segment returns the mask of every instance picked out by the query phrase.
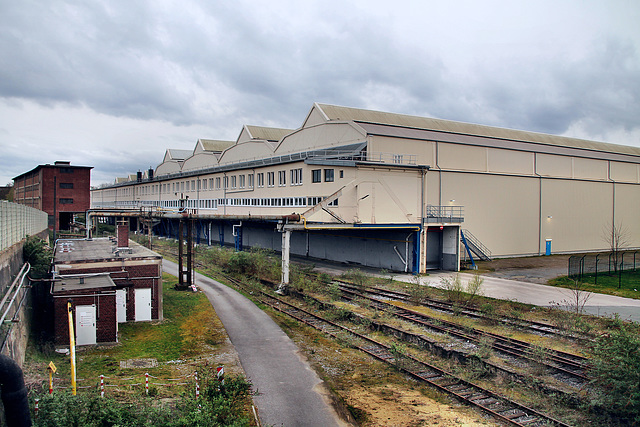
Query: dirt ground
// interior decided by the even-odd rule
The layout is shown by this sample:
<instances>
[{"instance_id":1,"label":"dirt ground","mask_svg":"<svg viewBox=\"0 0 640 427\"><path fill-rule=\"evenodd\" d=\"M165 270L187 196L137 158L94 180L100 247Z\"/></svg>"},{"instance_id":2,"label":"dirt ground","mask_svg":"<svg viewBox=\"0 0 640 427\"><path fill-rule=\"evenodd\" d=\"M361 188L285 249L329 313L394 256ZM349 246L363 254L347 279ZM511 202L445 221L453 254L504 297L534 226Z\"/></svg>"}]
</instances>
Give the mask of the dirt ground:
<instances>
[{"instance_id":1,"label":"dirt ground","mask_svg":"<svg viewBox=\"0 0 640 427\"><path fill-rule=\"evenodd\" d=\"M482 261L476 263L482 275L528 282L540 284L545 284L550 280L557 277L567 275L569 255L554 255L550 256L544 256L495 259L491 261Z\"/></svg>"},{"instance_id":2,"label":"dirt ground","mask_svg":"<svg viewBox=\"0 0 640 427\"><path fill-rule=\"evenodd\" d=\"M362 425L367 426L406 427L417 426L481 426L494 425L491 420L483 419L479 413L475 414L468 408L458 407L440 403L427 398L415 390L405 390L399 391L388 385L380 385L379 387L359 388L352 389L347 397L348 401L367 413L367 421Z\"/></svg>"}]
</instances>

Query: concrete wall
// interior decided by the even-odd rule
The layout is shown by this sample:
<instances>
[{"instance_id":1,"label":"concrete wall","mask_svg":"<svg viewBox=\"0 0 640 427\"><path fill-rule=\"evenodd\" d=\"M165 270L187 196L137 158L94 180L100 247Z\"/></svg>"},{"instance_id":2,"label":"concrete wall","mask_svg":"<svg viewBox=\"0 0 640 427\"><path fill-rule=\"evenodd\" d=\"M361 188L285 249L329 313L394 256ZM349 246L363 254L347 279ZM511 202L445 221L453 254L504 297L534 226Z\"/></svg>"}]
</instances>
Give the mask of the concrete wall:
<instances>
[{"instance_id":1,"label":"concrete wall","mask_svg":"<svg viewBox=\"0 0 640 427\"><path fill-rule=\"evenodd\" d=\"M30 329L30 311L31 303L30 294L27 289L23 288L17 299L27 298L19 307L20 300L16 301L9 312L7 319L14 319L18 321L11 324L9 329L6 334L0 334L1 344L0 353L11 358L21 366L23 365ZM23 258L22 251L24 244L24 240L5 250L0 253L0 285L1 287L0 298L4 297L23 264ZM29 282L25 280L25 286Z\"/></svg>"}]
</instances>

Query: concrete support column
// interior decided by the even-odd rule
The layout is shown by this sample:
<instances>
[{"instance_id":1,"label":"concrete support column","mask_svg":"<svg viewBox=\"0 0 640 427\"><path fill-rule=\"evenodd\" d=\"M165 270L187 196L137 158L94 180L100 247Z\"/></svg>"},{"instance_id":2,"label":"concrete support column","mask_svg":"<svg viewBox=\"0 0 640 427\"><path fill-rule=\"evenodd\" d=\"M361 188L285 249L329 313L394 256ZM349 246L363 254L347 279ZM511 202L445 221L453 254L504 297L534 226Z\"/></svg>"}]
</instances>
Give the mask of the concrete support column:
<instances>
[{"instance_id":1,"label":"concrete support column","mask_svg":"<svg viewBox=\"0 0 640 427\"><path fill-rule=\"evenodd\" d=\"M281 282L278 288L277 292L284 293L289 283L289 269L290 247L290 242L291 230L283 228L282 233L282 263Z\"/></svg>"},{"instance_id":2,"label":"concrete support column","mask_svg":"<svg viewBox=\"0 0 640 427\"><path fill-rule=\"evenodd\" d=\"M427 249L427 227L425 223L420 231L420 251L419 255L420 259L419 263L420 267L420 273L425 274L427 270L426 266L427 262L426 263L427 255L426 257Z\"/></svg>"}]
</instances>

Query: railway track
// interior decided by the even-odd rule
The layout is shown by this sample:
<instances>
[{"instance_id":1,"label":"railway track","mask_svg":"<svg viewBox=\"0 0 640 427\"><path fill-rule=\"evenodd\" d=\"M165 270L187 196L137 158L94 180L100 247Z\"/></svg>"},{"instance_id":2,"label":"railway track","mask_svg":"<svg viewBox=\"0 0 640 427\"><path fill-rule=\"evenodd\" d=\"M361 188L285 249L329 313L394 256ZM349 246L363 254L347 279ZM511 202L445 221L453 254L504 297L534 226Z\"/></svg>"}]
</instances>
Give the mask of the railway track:
<instances>
[{"instance_id":1,"label":"railway track","mask_svg":"<svg viewBox=\"0 0 640 427\"><path fill-rule=\"evenodd\" d=\"M350 287L340 285L344 298L351 300L358 298L367 300L370 305L399 319L463 340L479 344L483 338L487 338L493 350L514 357L527 360L533 363L544 366L552 372L585 382L589 379L585 373L588 360L583 357L560 351L533 346L526 342L506 337L496 334L462 326L445 320L433 318L428 315L394 305L387 302L372 298L355 291Z\"/></svg>"},{"instance_id":2,"label":"railway track","mask_svg":"<svg viewBox=\"0 0 640 427\"><path fill-rule=\"evenodd\" d=\"M527 360L538 365L542 365L561 380L565 377L584 383L589 379L585 374L587 359L573 354L533 346L526 342L504 337L500 335L461 326L455 323L431 317L424 314L390 304L384 300L389 299L397 301L409 301L410 297L408 293L373 287L359 287L339 279L333 279L338 285L345 296L351 295L351 300L355 296L366 299L377 308L395 317L456 338L479 344L482 338L487 338L486 342L491 342L492 349L498 352L515 358ZM429 299L423 305L436 310L451 313L461 314L473 318L486 318L485 315L475 310L454 308L452 304L440 301ZM536 333L559 335L557 328L540 322L524 321L520 319L510 319L503 317L501 321L506 321L507 324L517 322L519 328L524 328ZM203 264L194 260L194 265L203 267Z\"/></svg>"},{"instance_id":3,"label":"railway track","mask_svg":"<svg viewBox=\"0 0 640 427\"><path fill-rule=\"evenodd\" d=\"M344 326L315 314L268 293L251 289L254 295L264 304L334 338L342 340L348 337L349 345L383 362L393 366L409 376L454 397L462 402L475 407L510 425L534 427L543 426L568 426L567 424L499 395L473 383L469 382L439 368L419 360L409 355L399 355L388 345L381 343ZM225 277L231 282L244 290L248 290L242 282L230 277Z\"/></svg>"},{"instance_id":4,"label":"railway track","mask_svg":"<svg viewBox=\"0 0 640 427\"><path fill-rule=\"evenodd\" d=\"M516 328L529 330L531 332L543 335L552 335L575 340L577 338L560 330L555 326L547 323L528 320L501 315L498 319L493 318L478 310L470 308L461 308L450 303L429 298L425 298L420 304L424 306L439 311L484 320L491 321L496 320L502 323ZM374 287L365 287L362 291L367 294L376 296L380 298L409 302L411 297L408 293L395 291ZM351 283L334 278L332 280L341 286L353 290L359 289Z\"/></svg>"}]
</instances>

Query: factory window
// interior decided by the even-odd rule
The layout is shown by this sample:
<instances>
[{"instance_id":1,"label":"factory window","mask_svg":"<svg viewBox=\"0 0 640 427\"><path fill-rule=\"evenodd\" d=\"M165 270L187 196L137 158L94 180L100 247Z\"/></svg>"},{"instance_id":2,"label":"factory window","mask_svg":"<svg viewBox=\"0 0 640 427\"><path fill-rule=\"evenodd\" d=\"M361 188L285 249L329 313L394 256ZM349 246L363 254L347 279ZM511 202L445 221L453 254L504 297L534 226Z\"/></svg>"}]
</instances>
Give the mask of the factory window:
<instances>
[{"instance_id":1,"label":"factory window","mask_svg":"<svg viewBox=\"0 0 640 427\"><path fill-rule=\"evenodd\" d=\"M202 186L205 191L207 188L207 183L208 185L207 179L203 179L202 182Z\"/></svg>"},{"instance_id":2,"label":"factory window","mask_svg":"<svg viewBox=\"0 0 640 427\"><path fill-rule=\"evenodd\" d=\"M264 187L264 173L258 173L257 176L257 187L261 188Z\"/></svg>"},{"instance_id":3,"label":"factory window","mask_svg":"<svg viewBox=\"0 0 640 427\"><path fill-rule=\"evenodd\" d=\"M321 182L321 169L315 169L317 170L312 170L312 182L315 183Z\"/></svg>"},{"instance_id":4,"label":"factory window","mask_svg":"<svg viewBox=\"0 0 640 427\"><path fill-rule=\"evenodd\" d=\"M279 178L279 186L285 186L286 184L286 171L280 171L278 172Z\"/></svg>"},{"instance_id":5,"label":"factory window","mask_svg":"<svg viewBox=\"0 0 640 427\"><path fill-rule=\"evenodd\" d=\"M267 186L270 187L274 187L275 183L275 173L273 172L268 172L267 175Z\"/></svg>"},{"instance_id":6,"label":"factory window","mask_svg":"<svg viewBox=\"0 0 640 427\"><path fill-rule=\"evenodd\" d=\"M185 188L184 187L185 184L184 182L185 181L181 182L181 186L180 184L181 190L179 191L184 192Z\"/></svg>"},{"instance_id":7,"label":"factory window","mask_svg":"<svg viewBox=\"0 0 640 427\"><path fill-rule=\"evenodd\" d=\"M245 189L245 175L239 175L239 188L243 189L244 187Z\"/></svg>"},{"instance_id":8,"label":"factory window","mask_svg":"<svg viewBox=\"0 0 640 427\"><path fill-rule=\"evenodd\" d=\"M195 180L192 180L191 183L191 190L194 191L196 190L195 184Z\"/></svg>"},{"instance_id":9,"label":"factory window","mask_svg":"<svg viewBox=\"0 0 640 427\"><path fill-rule=\"evenodd\" d=\"M211 178L209 180L209 188L212 189L214 188L214 180L215 179Z\"/></svg>"},{"instance_id":10,"label":"factory window","mask_svg":"<svg viewBox=\"0 0 640 427\"><path fill-rule=\"evenodd\" d=\"M327 204L327 206L338 206L338 199L336 198L335 200Z\"/></svg>"},{"instance_id":11,"label":"factory window","mask_svg":"<svg viewBox=\"0 0 640 427\"><path fill-rule=\"evenodd\" d=\"M60 198L59 201L60 204L72 204L74 203L74 199L72 198Z\"/></svg>"},{"instance_id":12,"label":"factory window","mask_svg":"<svg viewBox=\"0 0 640 427\"><path fill-rule=\"evenodd\" d=\"M220 177L216 177L215 180L215 189L218 190L221 188L221 179Z\"/></svg>"},{"instance_id":13,"label":"factory window","mask_svg":"<svg viewBox=\"0 0 640 427\"><path fill-rule=\"evenodd\" d=\"M237 184L237 178L234 174L234 176L231 176L231 189L235 189Z\"/></svg>"},{"instance_id":14,"label":"factory window","mask_svg":"<svg viewBox=\"0 0 640 427\"><path fill-rule=\"evenodd\" d=\"M74 169L72 168L60 168L59 167L60 173L67 173L71 174L74 173Z\"/></svg>"},{"instance_id":15,"label":"factory window","mask_svg":"<svg viewBox=\"0 0 640 427\"><path fill-rule=\"evenodd\" d=\"M226 189L229 187L229 178L228 176L224 176L223 179L223 188Z\"/></svg>"},{"instance_id":16,"label":"factory window","mask_svg":"<svg viewBox=\"0 0 640 427\"><path fill-rule=\"evenodd\" d=\"M291 169L291 185L302 185L302 168Z\"/></svg>"},{"instance_id":17,"label":"factory window","mask_svg":"<svg viewBox=\"0 0 640 427\"><path fill-rule=\"evenodd\" d=\"M333 182L334 180L334 170L332 169L324 169L324 181L327 182Z\"/></svg>"},{"instance_id":18,"label":"factory window","mask_svg":"<svg viewBox=\"0 0 640 427\"><path fill-rule=\"evenodd\" d=\"M248 174L247 177L248 184L248 188L253 188L254 186L254 174Z\"/></svg>"},{"instance_id":19,"label":"factory window","mask_svg":"<svg viewBox=\"0 0 640 427\"><path fill-rule=\"evenodd\" d=\"M339 177L342 178L344 177L344 172L345 171L341 170L339 172Z\"/></svg>"},{"instance_id":20,"label":"factory window","mask_svg":"<svg viewBox=\"0 0 640 427\"><path fill-rule=\"evenodd\" d=\"M403 162L403 155L401 154L394 154L393 157L393 163L400 164L404 163Z\"/></svg>"},{"instance_id":21,"label":"factory window","mask_svg":"<svg viewBox=\"0 0 640 427\"><path fill-rule=\"evenodd\" d=\"M60 183L60 188L63 189L72 189L74 188L74 184L72 183Z\"/></svg>"},{"instance_id":22,"label":"factory window","mask_svg":"<svg viewBox=\"0 0 640 427\"><path fill-rule=\"evenodd\" d=\"M188 181L186 181L186 190L187 192L190 191L190 182Z\"/></svg>"},{"instance_id":23,"label":"factory window","mask_svg":"<svg viewBox=\"0 0 640 427\"><path fill-rule=\"evenodd\" d=\"M323 199L320 197L308 197L308 205L310 206L314 206L319 203Z\"/></svg>"}]
</instances>

